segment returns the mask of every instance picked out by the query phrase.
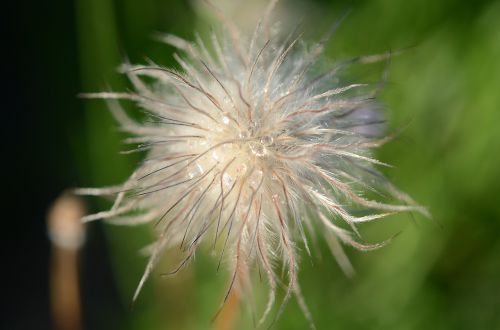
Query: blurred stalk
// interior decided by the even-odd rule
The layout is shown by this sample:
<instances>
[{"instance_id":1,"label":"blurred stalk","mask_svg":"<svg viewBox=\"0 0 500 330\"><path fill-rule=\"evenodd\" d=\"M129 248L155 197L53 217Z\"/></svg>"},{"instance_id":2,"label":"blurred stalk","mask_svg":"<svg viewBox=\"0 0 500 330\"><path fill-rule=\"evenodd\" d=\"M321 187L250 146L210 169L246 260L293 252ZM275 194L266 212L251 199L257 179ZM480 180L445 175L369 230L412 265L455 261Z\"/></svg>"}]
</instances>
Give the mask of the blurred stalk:
<instances>
[{"instance_id":1,"label":"blurred stalk","mask_svg":"<svg viewBox=\"0 0 500 330\"><path fill-rule=\"evenodd\" d=\"M117 35L114 24L115 20L113 13L112 0L77 0L77 13L79 40L80 69L82 92L99 91L111 88L120 88L124 85L121 78L115 71L120 62L117 40ZM92 179L91 184L104 184L115 183L123 179L127 172L127 163L123 157L109 157L115 154L120 142L113 128L116 127L103 102L85 101L85 110L88 146L86 164L86 168L89 172L87 176ZM108 166L102 166L104 159Z\"/></svg>"},{"instance_id":2,"label":"blurred stalk","mask_svg":"<svg viewBox=\"0 0 500 330\"><path fill-rule=\"evenodd\" d=\"M111 0L78 0L76 9L78 22L80 63L81 63L82 92L99 91L110 88L117 89L123 88L124 83L116 72L120 59L117 43L118 38L116 33L114 13ZM126 158L117 156L117 151L121 147L115 123L104 102L98 101L84 100L86 123L87 140L88 150L84 153L86 157L85 162L87 172L85 176L90 179L87 185L96 186L115 184L122 181L129 172L130 168ZM130 269L136 267L138 272L138 266L125 260L120 260L121 256L129 258L135 252L129 244L125 244L123 234L117 227L105 226L106 235L108 239L115 274L137 273ZM128 305L136 282L125 276L116 276L117 283L125 305ZM99 198L96 203L100 210L110 206ZM91 224L95 226L101 224Z\"/></svg>"},{"instance_id":3,"label":"blurred stalk","mask_svg":"<svg viewBox=\"0 0 500 330\"><path fill-rule=\"evenodd\" d=\"M112 0L76 0L76 7L77 27L79 38L80 71L82 82L82 92L101 91L111 89L117 90L126 88L123 79L115 70L121 62L120 53L118 43L119 38L116 30L113 4ZM87 185L96 186L115 184L122 181L131 171L130 158L117 155L121 147L120 137L117 133L118 129L104 102L98 101L84 100L88 151L83 153L87 156L84 160L86 172L85 176L90 179ZM141 263L130 261L137 252L137 241L146 236L145 231L138 228L131 232L125 229L112 226L104 226L113 266L114 276L124 307L130 304L133 292L143 269ZM98 209L103 209L111 206L101 200L97 200ZM134 316L139 314L136 309ZM91 224L95 226L101 224Z\"/></svg>"},{"instance_id":4,"label":"blurred stalk","mask_svg":"<svg viewBox=\"0 0 500 330\"><path fill-rule=\"evenodd\" d=\"M84 241L84 229L80 219L85 213L85 209L82 201L77 197L67 194L63 194L54 203L48 215L47 222L49 237L52 243L50 273L51 304L52 316L56 330L82 330L81 313L81 309L78 274L78 252Z\"/></svg>"}]
</instances>

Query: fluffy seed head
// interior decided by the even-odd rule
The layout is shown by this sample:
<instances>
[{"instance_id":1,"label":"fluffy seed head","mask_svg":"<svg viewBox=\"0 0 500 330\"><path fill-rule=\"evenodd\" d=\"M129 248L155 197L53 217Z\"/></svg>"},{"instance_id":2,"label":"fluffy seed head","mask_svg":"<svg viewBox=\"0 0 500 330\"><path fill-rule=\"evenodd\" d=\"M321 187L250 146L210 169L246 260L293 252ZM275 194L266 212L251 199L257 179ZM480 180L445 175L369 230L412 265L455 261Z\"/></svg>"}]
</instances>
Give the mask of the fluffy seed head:
<instances>
[{"instance_id":1,"label":"fluffy seed head","mask_svg":"<svg viewBox=\"0 0 500 330\"><path fill-rule=\"evenodd\" d=\"M159 235L151 248L149 262L134 299L162 253L172 247L180 247L185 257L173 273L185 266L202 243L218 252L219 258L232 266L228 294L234 287L241 292L248 289L250 272L258 264L267 276L270 294L262 319L271 311L280 278L275 272L277 261L287 269L286 292L282 307L294 293L308 316L297 282L298 260L297 256L298 242L309 252L305 229L320 228L342 268L348 274L353 271L340 243L364 250L374 249L386 243L366 244L359 242L357 224L378 219L394 212L409 211L427 212L405 195L397 191L373 166L384 164L370 157L370 150L389 139L380 138L382 119L376 99L376 89L367 84L348 82L342 74L348 66L386 59L387 55L368 56L340 62L318 73L322 52L329 35L309 48L295 31L284 37L268 28L269 10L251 36L242 36L232 24L225 21L224 33L211 35L208 48L200 38L194 43L169 35L160 38L179 49L183 55L174 55L182 70L176 71L151 62L146 65L125 65L121 68L136 89L131 93L106 92L86 95L109 100L110 108L124 130L134 135L126 141L139 144L133 151L147 151L147 156L126 182L119 186L99 189L80 189L80 193L98 195L117 195L111 210L87 216L85 220L107 219L113 223L127 225L153 223ZM117 99L131 100L148 115L148 120L138 122L131 120L119 106ZM367 190L381 190L394 196L401 203L391 204L367 199L360 194Z\"/></svg>"}]
</instances>

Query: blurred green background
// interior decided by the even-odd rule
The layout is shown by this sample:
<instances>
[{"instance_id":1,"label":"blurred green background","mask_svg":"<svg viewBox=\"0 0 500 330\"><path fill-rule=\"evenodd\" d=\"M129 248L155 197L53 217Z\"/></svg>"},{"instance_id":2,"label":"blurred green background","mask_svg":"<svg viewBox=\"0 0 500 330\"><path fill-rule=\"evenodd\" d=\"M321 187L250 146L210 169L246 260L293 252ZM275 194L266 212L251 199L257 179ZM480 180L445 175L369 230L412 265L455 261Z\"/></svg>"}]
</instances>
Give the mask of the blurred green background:
<instances>
[{"instance_id":1,"label":"blurred green background","mask_svg":"<svg viewBox=\"0 0 500 330\"><path fill-rule=\"evenodd\" d=\"M351 12L329 45L327 56L333 60L412 47L409 51L392 59L389 68L389 80L382 97L391 128L406 127L400 137L377 151L378 158L395 166L385 172L396 185L431 210L433 220L401 214L361 228L365 239L371 242L382 240L397 232L403 231L392 244L374 252L347 251L357 272L353 280L345 277L321 240L312 262L304 252L299 279L317 329L500 329L500 1L405 1L387 0L365 1L282 1L284 6L299 6L301 14L315 23L303 26L316 37L347 10ZM34 186L32 199L41 196L34 206L39 212L31 233L23 236L29 250L40 244L42 253L47 251L40 218L52 198L67 187L111 185L121 182L132 170L141 157L120 155L122 137L103 102L76 99L76 93L108 89L123 90L130 86L115 70L124 59L141 63L147 58L168 66L173 66L173 48L158 43L151 38L154 32L169 32L192 40L196 29L204 34L209 24L193 2L161 0L78 0L74 1L54 1L18 9L20 31L28 36L29 45L22 45L17 73L21 93L20 112L25 106L31 116L9 115L28 132L17 144L30 146L31 154L19 157L23 163L18 170L30 170L34 161L40 164L34 173L36 179L21 181ZM191 267L172 279L162 279L153 275L132 311L127 308L146 261L137 251L151 240L149 228L124 228L95 223L89 226L88 242L82 260L84 322L87 329L207 329L224 293L226 274L216 271L216 259L200 252ZM278 329L306 329L308 323L293 299L273 328ZM29 292L33 297L31 307L47 313L46 290L38 286ZM29 307L13 310L5 324L9 329L28 328L26 321L14 317ZM252 329L251 317L244 310L238 321L238 329ZM109 206L100 200L89 200L90 210L97 211ZM45 272L47 256L30 265ZM366 74L375 77L383 68L366 67ZM40 324L50 326L50 318L40 315ZM44 272L38 280L43 287L47 276ZM28 264L21 263L20 272L28 271ZM258 292L264 292L264 285L255 287ZM13 294L14 304L22 300Z\"/></svg>"}]
</instances>

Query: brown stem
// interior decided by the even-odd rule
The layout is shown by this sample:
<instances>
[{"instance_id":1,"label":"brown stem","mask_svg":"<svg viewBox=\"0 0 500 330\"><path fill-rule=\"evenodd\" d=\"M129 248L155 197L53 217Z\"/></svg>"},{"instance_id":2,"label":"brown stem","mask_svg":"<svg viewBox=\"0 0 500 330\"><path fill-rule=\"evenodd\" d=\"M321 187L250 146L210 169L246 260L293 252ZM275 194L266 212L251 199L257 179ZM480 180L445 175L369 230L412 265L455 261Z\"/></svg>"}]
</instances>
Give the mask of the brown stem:
<instances>
[{"instance_id":1,"label":"brown stem","mask_svg":"<svg viewBox=\"0 0 500 330\"><path fill-rule=\"evenodd\" d=\"M214 330L230 330L235 329L235 323L237 315L239 310L241 299L240 295L238 291L233 289L230 293L228 299L214 323Z\"/></svg>"},{"instance_id":2,"label":"brown stem","mask_svg":"<svg viewBox=\"0 0 500 330\"><path fill-rule=\"evenodd\" d=\"M80 199L68 193L65 193L55 201L47 217L49 237L52 243L51 261L50 268L50 280L51 310L55 329L62 330L79 330L83 329L81 319L81 308L79 288L78 269L78 252L84 241L84 229L80 220L85 212L85 207Z\"/></svg>"},{"instance_id":3,"label":"brown stem","mask_svg":"<svg viewBox=\"0 0 500 330\"><path fill-rule=\"evenodd\" d=\"M56 247L52 247L52 254L50 280L51 290L51 303L53 318L55 324L55 328L61 330L82 330L81 326L80 299L78 284L77 258L78 254L76 250L69 250Z\"/></svg>"}]
</instances>

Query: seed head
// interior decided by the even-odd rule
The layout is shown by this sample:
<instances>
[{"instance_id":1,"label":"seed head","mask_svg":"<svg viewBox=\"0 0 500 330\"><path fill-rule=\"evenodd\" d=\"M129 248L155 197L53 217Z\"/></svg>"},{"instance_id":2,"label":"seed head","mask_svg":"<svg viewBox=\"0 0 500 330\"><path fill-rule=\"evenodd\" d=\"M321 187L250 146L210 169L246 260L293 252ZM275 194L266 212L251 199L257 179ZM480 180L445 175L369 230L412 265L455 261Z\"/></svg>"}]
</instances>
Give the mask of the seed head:
<instances>
[{"instance_id":1,"label":"seed head","mask_svg":"<svg viewBox=\"0 0 500 330\"><path fill-rule=\"evenodd\" d=\"M312 234L317 227L327 240L341 267L349 274L352 268L339 243L363 250L375 249L387 243L367 244L360 242L357 225L401 211L415 211L426 214L425 210L391 185L374 167L383 163L371 157L371 150L387 141L391 137L380 138L382 118L376 98L377 89L368 84L346 81L344 72L349 66L387 59L387 54L363 57L340 62L320 72L322 52L331 33L310 48L294 30L285 38L268 27L269 9L251 36L244 36L224 17L224 34L212 34L208 48L200 38L193 43L171 35L161 36L162 41L179 48L183 56L174 55L182 70L177 71L150 62L146 65L123 65L122 70L128 77L136 90L127 93L105 92L85 95L107 99L123 130L134 135L126 142L139 144L134 151L147 151L147 156L126 182L118 186L98 189L79 189L80 193L92 195L117 195L111 210L87 216L83 220L107 219L114 224L131 225L153 223L158 233L147 267L134 296L134 300L163 252L173 247L179 247L185 258L171 274L186 266L202 244L216 251L230 266L231 275L226 300L232 288L243 292L250 287L249 274L258 265L267 277L270 293L261 323L272 308L280 277L276 272L276 265L281 263L286 270L286 292L278 316L293 293L309 318L297 281L299 244L310 253L305 227ZM119 106L117 99L133 101L149 118L141 122L132 121ZM389 204L364 198L361 193L368 190L383 190L396 198L400 203Z\"/></svg>"}]
</instances>

